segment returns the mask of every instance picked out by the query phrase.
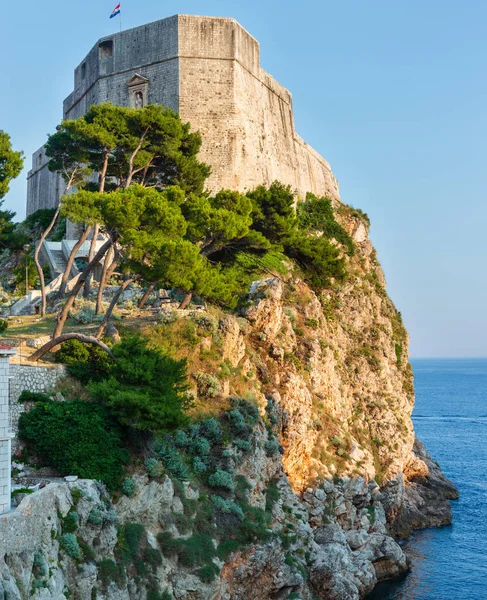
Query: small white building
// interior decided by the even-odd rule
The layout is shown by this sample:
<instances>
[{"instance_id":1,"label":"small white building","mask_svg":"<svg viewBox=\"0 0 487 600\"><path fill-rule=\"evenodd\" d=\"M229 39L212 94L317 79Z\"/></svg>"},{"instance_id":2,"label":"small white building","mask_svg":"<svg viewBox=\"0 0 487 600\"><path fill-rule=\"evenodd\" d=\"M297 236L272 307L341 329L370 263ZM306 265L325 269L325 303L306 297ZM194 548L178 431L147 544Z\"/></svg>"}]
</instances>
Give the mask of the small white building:
<instances>
[{"instance_id":1,"label":"small white building","mask_svg":"<svg viewBox=\"0 0 487 600\"><path fill-rule=\"evenodd\" d=\"M11 507L11 440L13 435L11 431L11 425L9 411L9 360L11 356L16 354L16 350L0 342L0 515L9 511Z\"/></svg>"}]
</instances>

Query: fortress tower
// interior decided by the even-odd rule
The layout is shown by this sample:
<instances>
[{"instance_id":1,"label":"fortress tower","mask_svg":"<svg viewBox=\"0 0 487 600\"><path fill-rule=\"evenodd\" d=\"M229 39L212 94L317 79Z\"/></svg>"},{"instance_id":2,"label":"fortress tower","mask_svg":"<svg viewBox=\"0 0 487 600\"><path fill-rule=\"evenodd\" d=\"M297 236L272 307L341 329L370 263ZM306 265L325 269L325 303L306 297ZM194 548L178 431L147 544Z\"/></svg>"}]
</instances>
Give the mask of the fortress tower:
<instances>
[{"instance_id":1,"label":"fortress tower","mask_svg":"<svg viewBox=\"0 0 487 600\"><path fill-rule=\"evenodd\" d=\"M149 104L163 104L179 112L183 121L190 121L193 130L199 130L204 138L200 158L211 165L213 171L208 183L209 190L227 188L245 191L277 180L290 185L302 197L309 191L333 198L338 197L338 186L328 163L295 133L291 93L261 68L259 43L233 19L177 15L100 39L76 69L74 75L74 90L64 101L63 118L75 119L83 115L91 105L109 101L118 105L139 107ZM63 191L63 181L48 171L44 148L34 153L32 170L28 174L27 215L41 208L53 208Z\"/></svg>"}]
</instances>

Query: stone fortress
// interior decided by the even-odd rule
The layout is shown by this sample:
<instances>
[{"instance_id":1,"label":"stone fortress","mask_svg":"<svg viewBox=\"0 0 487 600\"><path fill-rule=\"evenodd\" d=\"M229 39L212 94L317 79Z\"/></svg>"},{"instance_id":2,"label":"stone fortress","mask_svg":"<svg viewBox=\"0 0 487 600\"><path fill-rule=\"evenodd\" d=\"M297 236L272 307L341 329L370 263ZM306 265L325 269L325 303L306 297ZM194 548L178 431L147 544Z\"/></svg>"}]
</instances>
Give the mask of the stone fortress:
<instances>
[{"instance_id":1,"label":"stone fortress","mask_svg":"<svg viewBox=\"0 0 487 600\"><path fill-rule=\"evenodd\" d=\"M212 191L227 188L243 191L278 180L291 186L302 198L308 191L338 199L338 186L328 163L296 134L291 93L260 67L260 44L233 19L182 15L177 15L106 37L98 41L74 72L74 90L64 101L63 118L75 119L83 115L91 105L108 101L117 105L141 107L147 104L162 104L179 112L183 121L190 121L193 130L199 130L204 138L200 158L211 166L212 172L207 187ZM33 156L33 165L28 177L27 216L41 208L54 208L65 189L61 177L48 171L45 153L42 147Z\"/></svg>"}]
</instances>

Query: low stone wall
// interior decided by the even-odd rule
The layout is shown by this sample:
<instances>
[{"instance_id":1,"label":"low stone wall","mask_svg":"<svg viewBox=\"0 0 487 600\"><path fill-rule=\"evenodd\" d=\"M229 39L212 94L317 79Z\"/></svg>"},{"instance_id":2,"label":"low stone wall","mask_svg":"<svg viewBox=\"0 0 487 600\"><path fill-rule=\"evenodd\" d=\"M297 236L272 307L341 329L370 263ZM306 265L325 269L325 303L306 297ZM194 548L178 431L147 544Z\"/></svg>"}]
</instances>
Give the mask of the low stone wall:
<instances>
[{"instance_id":1,"label":"low stone wall","mask_svg":"<svg viewBox=\"0 0 487 600\"><path fill-rule=\"evenodd\" d=\"M39 366L16 364L10 364L9 395L9 403L11 423L11 428L15 437L18 430L18 423L20 415L25 409L24 405L17 402L23 390L38 393L45 393L51 390L61 376L65 375L65 370L62 365L44 366ZM12 442L13 450L16 450L16 436Z\"/></svg>"}]
</instances>

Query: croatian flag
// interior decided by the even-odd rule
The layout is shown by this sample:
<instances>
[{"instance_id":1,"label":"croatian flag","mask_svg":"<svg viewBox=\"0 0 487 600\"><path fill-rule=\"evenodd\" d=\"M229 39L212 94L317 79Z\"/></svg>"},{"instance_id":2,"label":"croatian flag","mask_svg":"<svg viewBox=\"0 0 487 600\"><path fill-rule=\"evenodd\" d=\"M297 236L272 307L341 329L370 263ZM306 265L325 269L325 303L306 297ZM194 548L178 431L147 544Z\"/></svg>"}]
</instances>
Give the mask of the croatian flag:
<instances>
[{"instance_id":1,"label":"croatian flag","mask_svg":"<svg viewBox=\"0 0 487 600\"><path fill-rule=\"evenodd\" d=\"M119 3L115 8L110 16L110 19L115 17L120 14L121 10L121 4Z\"/></svg>"}]
</instances>

